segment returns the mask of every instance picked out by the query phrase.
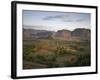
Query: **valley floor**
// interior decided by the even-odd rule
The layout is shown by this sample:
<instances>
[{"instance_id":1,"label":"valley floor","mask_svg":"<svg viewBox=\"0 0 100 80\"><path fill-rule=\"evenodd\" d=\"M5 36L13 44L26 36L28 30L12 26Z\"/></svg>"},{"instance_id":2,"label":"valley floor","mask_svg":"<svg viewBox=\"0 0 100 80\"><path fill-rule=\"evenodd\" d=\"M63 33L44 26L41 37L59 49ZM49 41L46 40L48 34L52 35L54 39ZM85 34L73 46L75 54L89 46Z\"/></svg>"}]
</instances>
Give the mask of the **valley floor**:
<instances>
[{"instance_id":1,"label":"valley floor","mask_svg":"<svg viewBox=\"0 0 100 80\"><path fill-rule=\"evenodd\" d=\"M38 68L36 69L43 68L50 68L65 67L71 67L86 66L90 66L91 64L91 58L90 41L82 41L78 42L74 41L56 40L52 39L35 39L31 40L23 40L23 69L34 69Z\"/></svg>"}]
</instances>

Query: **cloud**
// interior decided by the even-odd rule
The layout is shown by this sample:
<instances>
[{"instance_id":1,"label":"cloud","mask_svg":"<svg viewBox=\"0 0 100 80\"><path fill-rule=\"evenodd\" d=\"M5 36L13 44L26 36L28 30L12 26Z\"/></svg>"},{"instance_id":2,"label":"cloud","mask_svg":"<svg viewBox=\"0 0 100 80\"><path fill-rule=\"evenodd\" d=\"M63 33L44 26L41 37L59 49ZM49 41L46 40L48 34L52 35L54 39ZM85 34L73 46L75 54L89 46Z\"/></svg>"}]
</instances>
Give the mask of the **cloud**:
<instances>
[{"instance_id":1,"label":"cloud","mask_svg":"<svg viewBox=\"0 0 100 80\"><path fill-rule=\"evenodd\" d=\"M61 19L68 18L68 15L57 15L53 16L47 16L44 18L42 19L44 20L48 20L57 19Z\"/></svg>"},{"instance_id":2,"label":"cloud","mask_svg":"<svg viewBox=\"0 0 100 80\"><path fill-rule=\"evenodd\" d=\"M80 18L76 19L64 19L66 20L63 19L64 22L81 22L85 20L86 19Z\"/></svg>"},{"instance_id":3,"label":"cloud","mask_svg":"<svg viewBox=\"0 0 100 80\"><path fill-rule=\"evenodd\" d=\"M75 20L77 21L75 22L81 22L85 20L84 18L80 18Z\"/></svg>"},{"instance_id":4,"label":"cloud","mask_svg":"<svg viewBox=\"0 0 100 80\"><path fill-rule=\"evenodd\" d=\"M53 19L61 20L63 22L79 22L84 21L84 19L79 17L75 18L74 17L76 16L70 15L57 15L53 16L47 16L42 19L45 20L55 20Z\"/></svg>"}]
</instances>

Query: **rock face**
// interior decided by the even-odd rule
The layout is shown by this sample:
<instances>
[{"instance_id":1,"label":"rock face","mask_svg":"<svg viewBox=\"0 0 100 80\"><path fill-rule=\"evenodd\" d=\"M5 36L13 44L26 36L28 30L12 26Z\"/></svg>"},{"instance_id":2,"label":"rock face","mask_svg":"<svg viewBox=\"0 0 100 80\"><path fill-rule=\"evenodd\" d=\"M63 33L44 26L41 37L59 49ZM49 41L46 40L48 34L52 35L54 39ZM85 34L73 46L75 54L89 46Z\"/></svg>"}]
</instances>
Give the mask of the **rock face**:
<instances>
[{"instance_id":1,"label":"rock face","mask_svg":"<svg viewBox=\"0 0 100 80\"><path fill-rule=\"evenodd\" d=\"M74 32L73 30L71 34L73 39L79 40L77 39L82 40L90 40L90 31L91 30L87 29L77 28L79 29L75 29Z\"/></svg>"},{"instance_id":2,"label":"rock face","mask_svg":"<svg viewBox=\"0 0 100 80\"><path fill-rule=\"evenodd\" d=\"M66 40L71 40L71 31L67 30L63 30L65 29L57 31L53 36L52 34L53 39L57 39Z\"/></svg>"},{"instance_id":3,"label":"rock face","mask_svg":"<svg viewBox=\"0 0 100 80\"><path fill-rule=\"evenodd\" d=\"M40 38L38 39L42 38L40 39L47 38L58 39L62 40L73 41L88 40L90 40L90 35L91 37L90 32L90 31L91 30L82 28L78 28L72 31L67 30L63 29L64 30L58 30L57 32L51 31L42 30L28 29L23 29L23 39L35 39Z\"/></svg>"}]
</instances>

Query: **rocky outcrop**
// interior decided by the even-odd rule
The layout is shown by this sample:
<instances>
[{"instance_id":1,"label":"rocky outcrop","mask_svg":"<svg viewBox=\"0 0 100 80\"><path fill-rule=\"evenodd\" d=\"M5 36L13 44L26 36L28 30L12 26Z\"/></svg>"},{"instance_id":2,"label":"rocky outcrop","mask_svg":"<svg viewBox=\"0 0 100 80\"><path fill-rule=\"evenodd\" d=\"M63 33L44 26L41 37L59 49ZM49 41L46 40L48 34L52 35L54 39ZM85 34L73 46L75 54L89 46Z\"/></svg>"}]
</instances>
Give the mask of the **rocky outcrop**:
<instances>
[{"instance_id":1,"label":"rocky outcrop","mask_svg":"<svg viewBox=\"0 0 100 80\"><path fill-rule=\"evenodd\" d=\"M81 40L90 40L90 31L91 30L82 28L78 28L74 30L74 32L73 30L71 34L72 38L78 40L78 39Z\"/></svg>"},{"instance_id":2,"label":"rocky outcrop","mask_svg":"<svg viewBox=\"0 0 100 80\"><path fill-rule=\"evenodd\" d=\"M53 39L57 39L66 40L71 40L71 31L63 29L64 30L61 30L57 31L53 36L52 34L53 38Z\"/></svg>"},{"instance_id":3,"label":"rocky outcrop","mask_svg":"<svg viewBox=\"0 0 100 80\"><path fill-rule=\"evenodd\" d=\"M49 39L53 38L51 39L57 39L71 41L75 41L86 40L90 40L90 35L91 37L90 32L90 31L91 30L82 28L78 28L72 31L66 30L67 29L59 30L56 32L52 31L42 30L28 29L23 29L23 39L35 39L40 38L38 39L43 38L51 38Z\"/></svg>"}]
</instances>

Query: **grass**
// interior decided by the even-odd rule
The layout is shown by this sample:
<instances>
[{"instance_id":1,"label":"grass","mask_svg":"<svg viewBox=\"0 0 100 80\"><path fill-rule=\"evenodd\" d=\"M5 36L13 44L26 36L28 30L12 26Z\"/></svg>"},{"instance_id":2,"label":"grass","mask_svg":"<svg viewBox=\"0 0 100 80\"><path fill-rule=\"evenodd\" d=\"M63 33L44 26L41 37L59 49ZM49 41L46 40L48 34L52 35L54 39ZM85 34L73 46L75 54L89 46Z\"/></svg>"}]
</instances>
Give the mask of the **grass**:
<instances>
[{"instance_id":1,"label":"grass","mask_svg":"<svg viewBox=\"0 0 100 80\"><path fill-rule=\"evenodd\" d=\"M23 41L23 69L28 69L43 68L48 68L63 67L71 67L86 66L90 66L91 64L91 60L90 55L91 57L90 50L91 52L90 47L90 42L88 41L83 41L79 42L71 41L60 40L46 39L35 39L33 40L27 40Z\"/></svg>"}]
</instances>

